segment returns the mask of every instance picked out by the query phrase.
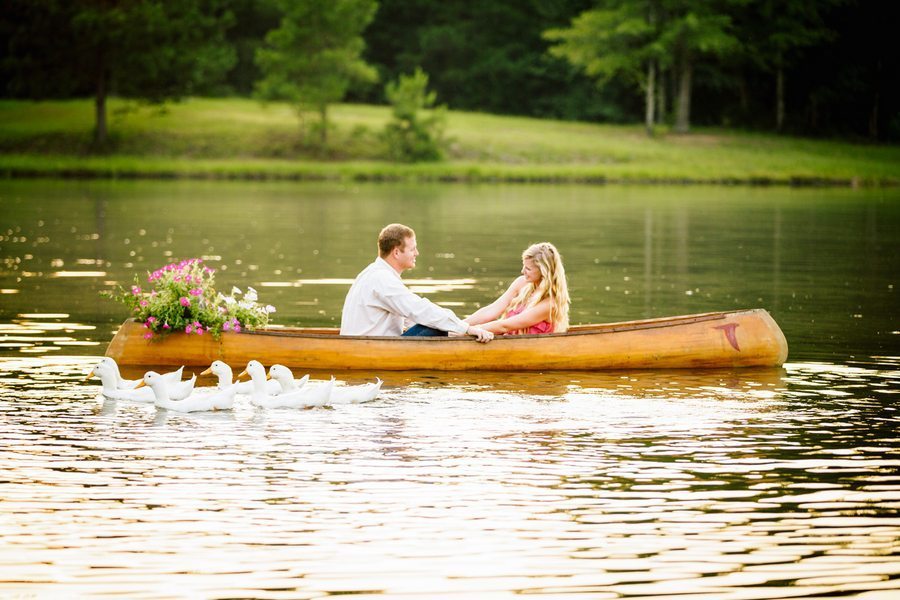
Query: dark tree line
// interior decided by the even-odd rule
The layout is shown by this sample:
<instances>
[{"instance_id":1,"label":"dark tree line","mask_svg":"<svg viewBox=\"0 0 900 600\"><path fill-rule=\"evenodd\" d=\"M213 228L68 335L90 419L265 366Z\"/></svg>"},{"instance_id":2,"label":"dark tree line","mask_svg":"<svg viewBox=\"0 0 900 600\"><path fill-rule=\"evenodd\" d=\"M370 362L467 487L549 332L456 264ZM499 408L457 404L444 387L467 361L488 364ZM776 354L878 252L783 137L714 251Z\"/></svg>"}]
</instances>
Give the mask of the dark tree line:
<instances>
[{"instance_id":1,"label":"dark tree line","mask_svg":"<svg viewBox=\"0 0 900 600\"><path fill-rule=\"evenodd\" d=\"M900 56L892 40L892 2L885 0L497 0L490 1L380 0L375 15L364 20L362 62L378 74L378 85L367 75L336 87L347 101L386 103L385 84L422 69L439 102L451 109L591 121L667 123L686 130L686 124L723 126L821 136L841 136L878 141L900 141ZM8 98L94 97L101 131L105 97L115 95L156 101L188 95L271 95L274 63L270 58L278 27L296 37L282 52L305 47L298 35L325 35L299 23L285 25L285 14L301 15L314 0L5 0L0 18L0 94ZM292 83L297 95L314 94L313 86L295 74L278 85Z\"/></svg>"}]
</instances>

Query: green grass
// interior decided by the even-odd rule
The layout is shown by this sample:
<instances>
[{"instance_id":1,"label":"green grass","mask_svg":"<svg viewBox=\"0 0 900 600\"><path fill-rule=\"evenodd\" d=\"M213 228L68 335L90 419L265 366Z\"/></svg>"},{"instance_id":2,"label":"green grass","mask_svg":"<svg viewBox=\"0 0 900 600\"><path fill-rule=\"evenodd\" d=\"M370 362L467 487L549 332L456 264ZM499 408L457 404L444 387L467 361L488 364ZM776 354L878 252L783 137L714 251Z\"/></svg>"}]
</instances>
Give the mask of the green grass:
<instances>
[{"instance_id":1,"label":"green grass","mask_svg":"<svg viewBox=\"0 0 900 600\"><path fill-rule=\"evenodd\" d=\"M247 99L192 99L160 109L111 99L109 120L110 142L103 154L92 151L93 105L89 100L40 102L0 101L0 172L6 176L149 177L498 181L804 183L846 185L895 185L900 183L900 148L805 139L717 129L698 129L684 136L662 131L651 139L640 126L613 126L449 111L446 130L450 143L447 159L439 163L408 165L389 162L378 134L391 116L388 107L342 104L330 108L331 128L327 147L321 150L304 137L297 114L286 104L263 105Z\"/></svg>"}]
</instances>

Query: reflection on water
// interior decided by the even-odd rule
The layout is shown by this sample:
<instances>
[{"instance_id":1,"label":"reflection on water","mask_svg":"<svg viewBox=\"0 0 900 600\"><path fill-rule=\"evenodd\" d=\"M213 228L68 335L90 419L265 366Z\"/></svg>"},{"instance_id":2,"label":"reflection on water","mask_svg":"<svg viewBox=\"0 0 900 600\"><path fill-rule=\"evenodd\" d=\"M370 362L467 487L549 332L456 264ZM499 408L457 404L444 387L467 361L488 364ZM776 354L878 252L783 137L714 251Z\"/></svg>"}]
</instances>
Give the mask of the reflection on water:
<instances>
[{"instance_id":1,"label":"reflection on water","mask_svg":"<svg viewBox=\"0 0 900 600\"><path fill-rule=\"evenodd\" d=\"M900 363L894 291L900 266L900 212L897 191L545 186L364 186L181 182L1 182L0 204L0 596L44 596L317 598L331 593L404 598L473 597L749 599L900 596L900 444L897 436ZM255 410L243 398L227 413L177 414L130 402L105 400L87 375L124 317L121 306L98 298L98 292L176 259L199 256L216 268L218 287L255 285L263 301L278 306L278 324L335 325L349 281L372 259L377 227L400 219L416 228L421 255L408 281L416 290L464 315L497 296L519 271L519 252L532 242L549 239L562 249L570 282L573 322L605 322L758 306L769 309L789 338L792 360L784 369L581 373L333 373L344 383L385 379L382 395L370 404L307 410Z\"/></svg>"},{"instance_id":2,"label":"reflection on water","mask_svg":"<svg viewBox=\"0 0 900 600\"><path fill-rule=\"evenodd\" d=\"M55 313L31 314L23 313L17 315L7 323L0 323L0 351L17 349L22 353L42 353L59 350L65 347L77 346L96 347L100 342L86 339L96 328L95 326L65 321L70 315L63 313Z\"/></svg>"},{"instance_id":3,"label":"reflection on water","mask_svg":"<svg viewBox=\"0 0 900 600\"><path fill-rule=\"evenodd\" d=\"M256 286L263 302L277 306L276 322L283 325L338 326L343 298L353 278L375 256L375 234L384 223L402 220L417 229L420 252L417 268L406 274L412 288L464 316L496 298L520 272L520 252L532 242L551 239L564 255L573 303L569 314L573 323L611 322L754 307L768 308L789 339L792 360L873 361L898 356L895 285L900 266L900 192L896 190L832 190L734 187L357 185L230 182L98 182L8 181L0 183L0 324L8 324L20 313L68 313L72 321L97 328L80 340L105 344L125 316L121 305L98 298L99 293L174 260L201 256L215 270L218 288ZM53 348L52 342L27 348Z\"/></svg>"},{"instance_id":4,"label":"reflection on water","mask_svg":"<svg viewBox=\"0 0 900 600\"><path fill-rule=\"evenodd\" d=\"M526 374L522 375L389 373L380 399L368 404L309 410L260 410L240 399L230 412L186 415L98 397L99 385L83 380L96 357L23 357L6 359L0 385L0 415L5 441L0 453L0 592L17 596L66 592L69 596L310 598L339 593L407 598L516 596L734 598L832 597L868 592L867 599L900 595L900 486L896 404L897 372L805 362L780 369L691 372Z\"/></svg>"}]
</instances>

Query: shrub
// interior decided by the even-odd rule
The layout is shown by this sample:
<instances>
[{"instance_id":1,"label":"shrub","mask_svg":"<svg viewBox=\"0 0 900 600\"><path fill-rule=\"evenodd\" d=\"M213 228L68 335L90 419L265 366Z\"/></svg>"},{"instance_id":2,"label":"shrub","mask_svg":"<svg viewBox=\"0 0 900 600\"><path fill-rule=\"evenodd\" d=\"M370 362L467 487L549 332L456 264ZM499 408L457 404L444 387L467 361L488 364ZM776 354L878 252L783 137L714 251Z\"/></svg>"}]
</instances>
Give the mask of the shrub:
<instances>
[{"instance_id":1,"label":"shrub","mask_svg":"<svg viewBox=\"0 0 900 600\"><path fill-rule=\"evenodd\" d=\"M435 107L436 93L427 91L428 75L418 68L412 75L401 75L397 82L387 83L385 90L386 95L392 106L392 118L385 128L383 135L391 158L402 162L434 161L442 159L444 142L443 136L446 117L446 107L442 106ZM424 117L419 113L424 110L430 110Z\"/></svg>"}]
</instances>

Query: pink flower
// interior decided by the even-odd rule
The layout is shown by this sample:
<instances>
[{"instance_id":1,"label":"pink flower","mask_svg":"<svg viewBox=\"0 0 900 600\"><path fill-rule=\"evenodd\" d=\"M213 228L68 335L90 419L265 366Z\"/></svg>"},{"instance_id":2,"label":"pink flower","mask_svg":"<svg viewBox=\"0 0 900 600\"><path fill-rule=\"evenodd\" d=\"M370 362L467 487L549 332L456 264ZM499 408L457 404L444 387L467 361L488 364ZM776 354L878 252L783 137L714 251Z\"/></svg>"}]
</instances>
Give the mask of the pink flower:
<instances>
[{"instance_id":1,"label":"pink flower","mask_svg":"<svg viewBox=\"0 0 900 600\"><path fill-rule=\"evenodd\" d=\"M184 307L189 307L190 305L190 300L186 297L181 297L180 300L180 304Z\"/></svg>"},{"instance_id":2,"label":"pink flower","mask_svg":"<svg viewBox=\"0 0 900 600\"><path fill-rule=\"evenodd\" d=\"M137 295L141 294L142 291L140 287L135 285L131 287L131 290L133 295Z\"/></svg>"},{"instance_id":3,"label":"pink flower","mask_svg":"<svg viewBox=\"0 0 900 600\"><path fill-rule=\"evenodd\" d=\"M153 333L151 332L147 332L143 337L148 340L153 338Z\"/></svg>"},{"instance_id":4,"label":"pink flower","mask_svg":"<svg viewBox=\"0 0 900 600\"><path fill-rule=\"evenodd\" d=\"M200 296L203 294L203 290L200 288L192 288L189 293L194 296Z\"/></svg>"},{"instance_id":5,"label":"pink flower","mask_svg":"<svg viewBox=\"0 0 900 600\"><path fill-rule=\"evenodd\" d=\"M230 321L227 321L223 323L222 328L225 331L230 331L232 326Z\"/></svg>"},{"instance_id":6,"label":"pink flower","mask_svg":"<svg viewBox=\"0 0 900 600\"><path fill-rule=\"evenodd\" d=\"M141 300L140 303L139 303L141 307L145 307L149 305L149 301L145 300Z\"/></svg>"},{"instance_id":7,"label":"pink flower","mask_svg":"<svg viewBox=\"0 0 900 600\"><path fill-rule=\"evenodd\" d=\"M153 316L149 316L147 320L148 323L151 324L155 323L157 320L157 318Z\"/></svg>"},{"instance_id":8,"label":"pink flower","mask_svg":"<svg viewBox=\"0 0 900 600\"><path fill-rule=\"evenodd\" d=\"M203 327L199 327L195 330L198 335L202 335L204 332L204 331Z\"/></svg>"},{"instance_id":9,"label":"pink flower","mask_svg":"<svg viewBox=\"0 0 900 600\"><path fill-rule=\"evenodd\" d=\"M164 322L163 329L167 330L171 328L169 324Z\"/></svg>"},{"instance_id":10,"label":"pink flower","mask_svg":"<svg viewBox=\"0 0 900 600\"><path fill-rule=\"evenodd\" d=\"M235 323L234 327L234 331L236 332L240 332L241 331L241 327L239 323Z\"/></svg>"},{"instance_id":11,"label":"pink flower","mask_svg":"<svg viewBox=\"0 0 900 600\"><path fill-rule=\"evenodd\" d=\"M185 327L185 331L188 335L189 334L193 332L193 326L189 324Z\"/></svg>"}]
</instances>

